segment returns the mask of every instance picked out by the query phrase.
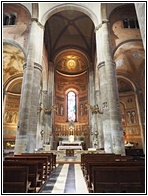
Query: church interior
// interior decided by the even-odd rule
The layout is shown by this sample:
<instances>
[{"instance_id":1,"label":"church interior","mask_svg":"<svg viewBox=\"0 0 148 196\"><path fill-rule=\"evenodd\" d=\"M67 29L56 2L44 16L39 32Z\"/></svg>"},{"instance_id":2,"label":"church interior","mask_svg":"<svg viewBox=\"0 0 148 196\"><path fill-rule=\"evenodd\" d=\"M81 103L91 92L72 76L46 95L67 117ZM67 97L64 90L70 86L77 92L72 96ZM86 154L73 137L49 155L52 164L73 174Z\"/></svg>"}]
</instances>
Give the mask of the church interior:
<instances>
[{"instance_id":1,"label":"church interior","mask_svg":"<svg viewBox=\"0 0 148 196\"><path fill-rule=\"evenodd\" d=\"M145 193L145 188L145 101L145 3L115 2L117 3L93 2L36 2L8 3L4 2L3 7L3 102L3 132L2 136L3 146L3 193L10 193L76 193ZM17 181L22 182L22 190L16 182L9 180L20 173L22 177ZM36 169L36 176L34 180L29 172ZM39 176L39 168L42 161L42 170ZM115 173L118 177L115 182L113 177Z\"/></svg>"}]
</instances>

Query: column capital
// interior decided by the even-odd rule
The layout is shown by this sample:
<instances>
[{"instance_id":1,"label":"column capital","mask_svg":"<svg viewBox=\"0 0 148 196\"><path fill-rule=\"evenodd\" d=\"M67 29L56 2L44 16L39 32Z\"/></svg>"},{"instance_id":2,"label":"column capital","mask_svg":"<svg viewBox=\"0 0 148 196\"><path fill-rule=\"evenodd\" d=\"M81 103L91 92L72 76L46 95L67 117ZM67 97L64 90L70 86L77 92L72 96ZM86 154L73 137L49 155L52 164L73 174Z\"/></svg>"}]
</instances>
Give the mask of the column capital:
<instances>
[{"instance_id":1,"label":"column capital","mask_svg":"<svg viewBox=\"0 0 148 196\"><path fill-rule=\"evenodd\" d=\"M39 64L35 62L34 63L34 68L36 69L40 69L38 70L42 71L42 66Z\"/></svg>"},{"instance_id":2,"label":"column capital","mask_svg":"<svg viewBox=\"0 0 148 196\"><path fill-rule=\"evenodd\" d=\"M32 23L33 21L36 22L39 27L44 30L44 26L39 22L37 18L31 18Z\"/></svg>"},{"instance_id":3,"label":"column capital","mask_svg":"<svg viewBox=\"0 0 148 196\"><path fill-rule=\"evenodd\" d=\"M95 32L99 30L99 28L103 27L102 26L102 23L98 24L95 28Z\"/></svg>"},{"instance_id":4,"label":"column capital","mask_svg":"<svg viewBox=\"0 0 148 196\"><path fill-rule=\"evenodd\" d=\"M103 61L98 64L98 69L99 69L104 66L105 66L105 61Z\"/></svg>"},{"instance_id":5,"label":"column capital","mask_svg":"<svg viewBox=\"0 0 148 196\"><path fill-rule=\"evenodd\" d=\"M102 19L102 24L107 23L108 25L109 21L108 19L107 19Z\"/></svg>"}]
</instances>

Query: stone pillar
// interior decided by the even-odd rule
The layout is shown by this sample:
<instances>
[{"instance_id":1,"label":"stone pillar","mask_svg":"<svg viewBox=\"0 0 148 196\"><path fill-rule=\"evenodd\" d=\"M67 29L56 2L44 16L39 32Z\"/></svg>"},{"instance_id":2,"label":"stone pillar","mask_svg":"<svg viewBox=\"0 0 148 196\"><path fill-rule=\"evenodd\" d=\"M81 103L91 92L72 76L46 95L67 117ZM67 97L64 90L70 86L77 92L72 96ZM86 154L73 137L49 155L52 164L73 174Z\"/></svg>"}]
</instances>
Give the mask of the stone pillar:
<instances>
[{"instance_id":1,"label":"stone pillar","mask_svg":"<svg viewBox=\"0 0 148 196\"><path fill-rule=\"evenodd\" d=\"M146 27L145 18L145 3L135 3L135 6L138 20L141 34L143 42L143 45L145 49L145 25Z\"/></svg>"},{"instance_id":2,"label":"stone pillar","mask_svg":"<svg viewBox=\"0 0 148 196\"><path fill-rule=\"evenodd\" d=\"M103 129L102 114L97 113L96 115L95 113L96 117L97 129L98 134L97 137L98 145L98 149L104 149L104 140ZM96 90L96 105L97 103L100 109L101 110L102 110L101 105L101 95L100 90Z\"/></svg>"},{"instance_id":3,"label":"stone pillar","mask_svg":"<svg viewBox=\"0 0 148 196\"><path fill-rule=\"evenodd\" d=\"M28 141L27 152L31 152L30 153L34 152L34 151L36 147L36 135L37 129L38 113L38 108L40 93L40 86L41 74L42 68L40 64L34 63L34 74L32 88L31 100L31 104L29 116L28 133Z\"/></svg>"},{"instance_id":4,"label":"stone pillar","mask_svg":"<svg viewBox=\"0 0 148 196\"><path fill-rule=\"evenodd\" d=\"M48 109L49 108L54 104L54 99L53 101L54 93L54 66L52 62L49 62L49 68L47 85L48 87L47 91L44 91L43 96L43 102L44 108ZM45 135L46 137L44 139L44 143L48 143L50 144L52 149L54 148L53 143L53 137L54 135L52 127L53 127L53 123L54 111L52 111L51 114L44 114L44 123Z\"/></svg>"},{"instance_id":5,"label":"stone pillar","mask_svg":"<svg viewBox=\"0 0 148 196\"><path fill-rule=\"evenodd\" d=\"M113 153L118 154L125 154L124 143L122 126L121 119L121 115L120 110L118 88L117 84L116 69L115 64L112 60L110 48L109 36L108 27L107 12L106 14L107 9L106 8L106 4L102 4L102 26L101 28L103 33L104 57L105 68L107 84L108 99L108 103L107 105L109 109L110 127L109 129L111 134L111 138L110 139L112 143L112 149Z\"/></svg>"},{"instance_id":6,"label":"stone pillar","mask_svg":"<svg viewBox=\"0 0 148 196\"><path fill-rule=\"evenodd\" d=\"M99 79L100 95L100 108L102 112L103 110L103 114L99 114L99 116L98 117L101 124L100 125L101 127L99 131L98 129L98 139L100 144L99 148L104 148L105 152L108 153L112 153L113 150L112 149L111 134L110 129L110 120L109 113L108 100L107 83L105 66L104 57L104 50L103 33L101 26L102 28L102 23L96 27L96 38L97 56L98 74Z\"/></svg>"},{"instance_id":7,"label":"stone pillar","mask_svg":"<svg viewBox=\"0 0 148 196\"><path fill-rule=\"evenodd\" d=\"M36 148L36 144L35 139L36 141L37 121L38 117L37 116L38 104L39 100L40 88L40 77L42 68L41 65L42 54L43 38L43 27L36 19L32 19L31 23L30 36L28 48L27 61L25 65L24 66L24 72L22 86L19 115L18 128L16 136L15 149L15 154L19 154L25 152L34 152L35 148Z\"/></svg>"},{"instance_id":8,"label":"stone pillar","mask_svg":"<svg viewBox=\"0 0 148 196\"><path fill-rule=\"evenodd\" d=\"M95 105L95 100L94 93L95 95L94 86L94 73L92 69L93 66L91 64L89 72L89 93L88 91L89 99L90 103L88 104ZM91 123L90 126L90 147L94 147L93 144L94 146L94 141L93 143L94 137L94 133L96 121L95 116L96 115L91 113L93 112L90 110L88 110L89 114L90 114L90 118L89 122Z\"/></svg>"},{"instance_id":9,"label":"stone pillar","mask_svg":"<svg viewBox=\"0 0 148 196\"><path fill-rule=\"evenodd\" d=\"M104 149L104 144L103 129L102 118L102 114L97 113L96 115L95 113L97 128L97 149ZM96 65L94 69L95 73L94 76L95 74L95 101L96 103L99 107L101 110L101 100L100 85L99 71L97 67L97 63L96 61ZM97 48L98 50L99 49L99 45L98 34L96 31L96 36ZM97 57L99 58L100 56L100 54L97 49ZM96 30L97 32L97 29Z\"/></svg>"},{"instance_id":10,"label":"stone pillar","mask_svg":"<svg viewBox=\"0 0 148 196\"><path fill-rule=\"evenodd\" d=\"M103 61L98 64L98 65L100 81L100 88L101 98L102 112L103 110L102 118L103 124L102 122L103 130L103 135L104 145L104 149L106 153L112 153L113 149L112 148L111 136L110 125L109 108L108 103L108 99L107 84L106 75L105 66L105 62Z\"/></svg>"}]
</instances>

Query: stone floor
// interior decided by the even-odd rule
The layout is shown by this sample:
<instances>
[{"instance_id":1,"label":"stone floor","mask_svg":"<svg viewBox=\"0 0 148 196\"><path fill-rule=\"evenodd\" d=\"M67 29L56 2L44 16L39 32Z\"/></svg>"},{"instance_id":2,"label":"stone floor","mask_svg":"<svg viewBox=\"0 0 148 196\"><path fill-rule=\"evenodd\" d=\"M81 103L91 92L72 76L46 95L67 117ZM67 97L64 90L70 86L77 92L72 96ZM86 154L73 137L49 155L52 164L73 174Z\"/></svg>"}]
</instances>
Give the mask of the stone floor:
<instances>
[{"instance_id":1,"label":"stone floor","mask_svg":"<svg viewBox=\"0 0 148 196\"><path fill-rule=\"evenodd\" d=\"M39 192L40 193L47 194L49 193L58 194L68 193L73 194L71 193L78 194L88 194L88 190L83 175L80 164L68 163L62 164L64 163L59 163L47 180Z\"/></svg>"},{"instance_id":2,"label":"stone floor","mask_svg":"<svg viewBox=\"0 0 148 196\"><path fill-rule=\"evenodd\" d=\"M85 150L75 150L74 152L74 156L66 156L66 151L64 150L56 151L58 150L53 150L49 152L51 152L57 155L56 158L57 167L55 168L40 190L39 193L47 194L50 193L59 194L68 193L73 194L71 193L78 194L89 194L84 177L82 172L80 162L81 164L81 155L82 153L86 153L89 151ZM104 151L97 151L100 153L104 153Z\"/></svg>"}]
</instances>

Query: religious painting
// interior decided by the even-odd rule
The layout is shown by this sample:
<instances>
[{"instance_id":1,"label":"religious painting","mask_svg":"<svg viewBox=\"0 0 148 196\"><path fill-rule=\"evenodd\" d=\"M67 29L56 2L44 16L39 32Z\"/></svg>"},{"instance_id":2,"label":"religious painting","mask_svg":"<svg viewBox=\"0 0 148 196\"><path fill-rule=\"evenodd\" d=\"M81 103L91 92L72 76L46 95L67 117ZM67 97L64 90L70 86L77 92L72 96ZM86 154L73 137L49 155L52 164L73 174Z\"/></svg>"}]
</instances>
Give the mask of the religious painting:
<instances>
[{"instance_id":1,"label":"religious painting","mask_svg":"<svg viewBox=\"0 0 148 196\"><path fill-rule=\"evenodd\" d=\"M140 130L139 127L135 126L137 127L128 127L126 130L126 135L139 135L140 134Z\"/></svg>"},{"instance_id":2,"label":"religious painting","mask_svg":"<svg viewBox=\"0 0 148 196\"><path fill-rule=\"evenodd\" d=\"M60 110L58 102L56 105L57 107L56 111L56 115L59 115L59 110Z\"/></svg>"},{"instance_id":3,"label":"religious painting","mask_svg":"<svg viewBox=\"0 0 148 196\"><path fill-rule=\"evenodd\" d=\"M134 110L128 110L126 113L126 119L127 125L137 124L137 118L136 111Z\"/></svg>"},{"instance_id":4,"label":"religious painting","mask_svg":"<svg viewBox=\"0 0 148 196\"><path fill-rule=\"evenodd\" d=\"M121 114L122 120L122 126L125 126L126 125L125 120L125 115L123 114Z\"/></svg>"},{"instance_id":5,"label":"religious painting","mask_svg":"<svg viewBox=\"0 0 148 196\"><path fill-rule=\"evenodd\" d=\"M17 112L9 111L5 111L4 116L4 123L11 123L16 124L18 121L18 113Z\"/></svg>"},{"instance_id":6,"label":"religious painting","mask_svg":"<svg viewBox=\"0 0 148 196\"><path fill-rule=\"evenodd\" d=\"M80 106L80 115L83 116L84 114L84 105L82 103Z\"/></svg>"},{"instance_id":7,"label":"religious painting","mask_svg":"<svg viewBox=\"0 0 148 196\"><path fill-rule=\"evenodd\" d=\"M64 114L64 107L62 103L60 106L60 115L63 116Z\"/></svg>"}]
</instances>

